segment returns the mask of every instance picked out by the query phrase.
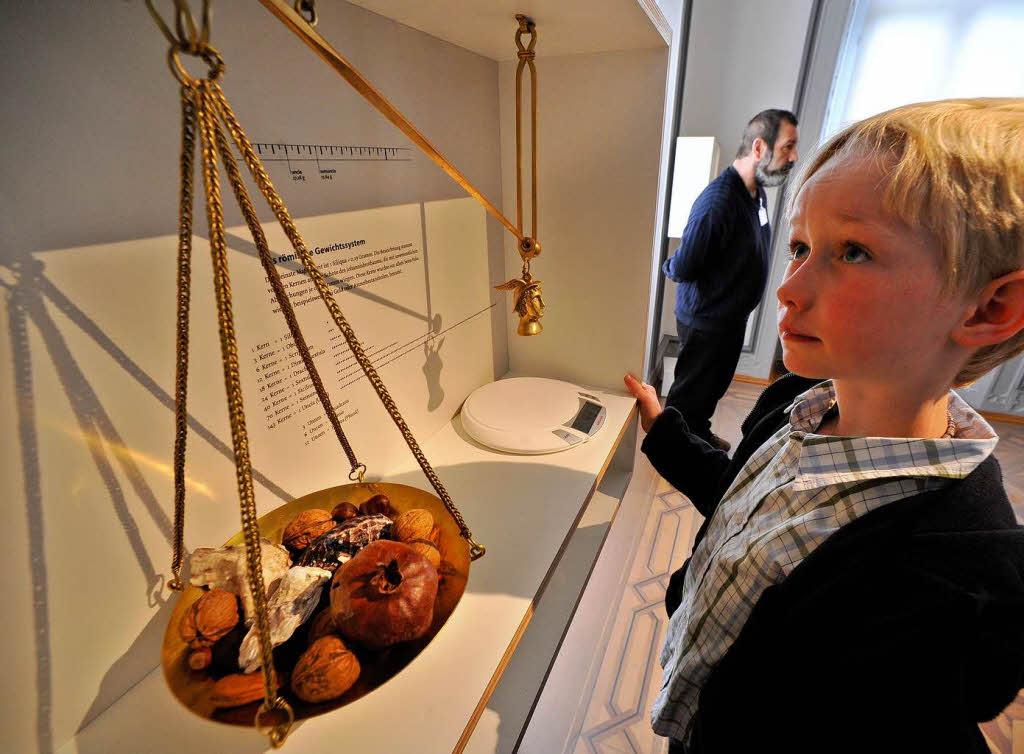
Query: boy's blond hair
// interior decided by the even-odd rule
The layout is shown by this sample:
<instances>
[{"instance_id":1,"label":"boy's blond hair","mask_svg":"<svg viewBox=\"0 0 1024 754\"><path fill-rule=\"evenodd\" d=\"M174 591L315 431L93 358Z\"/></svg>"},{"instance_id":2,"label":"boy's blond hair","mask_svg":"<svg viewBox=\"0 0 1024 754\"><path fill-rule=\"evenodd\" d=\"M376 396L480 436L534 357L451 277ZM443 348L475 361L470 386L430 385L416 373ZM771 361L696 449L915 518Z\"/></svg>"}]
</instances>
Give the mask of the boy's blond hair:
<instances>
[{"instance_id":1,"label":"boy's blond hair","mask_svg":"<svg viewBox=\"0 0 1024 754\"><path fill-rule=\"evenodd\" d=\"M924 230L936 238L942 253L941 268L944 278L944 293L975 294L996 277L1024 268L1024 99L986 98L917 103L890 110L853 124L823 144L797 174L790 193L789 215L801 186L827 163L852 154L876 156L889 172L882 200L886 210L910 227ZM1024 330L1004 342L979 348L956 376L954 386L968 385L998 365L1024 351Z\"/></svg>"}]
</instances>

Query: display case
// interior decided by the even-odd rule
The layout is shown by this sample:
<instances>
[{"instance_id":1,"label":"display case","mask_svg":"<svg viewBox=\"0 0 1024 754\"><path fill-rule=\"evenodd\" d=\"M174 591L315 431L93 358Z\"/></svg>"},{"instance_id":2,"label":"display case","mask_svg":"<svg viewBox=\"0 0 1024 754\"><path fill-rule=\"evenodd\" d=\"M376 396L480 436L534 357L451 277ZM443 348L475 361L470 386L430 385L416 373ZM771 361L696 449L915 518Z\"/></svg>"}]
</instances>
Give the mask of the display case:
<instances>
[{"instance_id":1,"label":"display case","mask_svg":"<svg viewBox=\"0 0 1024 754\"><path fill-rule=\"evenodd\" d=\"M624 371L642 372L658 211L671 27L657 4L623 0L485 4L448 0L427 5L393 1L322 4L318 28L508 216L515 214L514 14L528 11L539 26L539 234L545 251L534 263L548 307L541 336L518 338L506 295L492 288L518 274L519 258L504 229L257 3L214 3L213 34L228 67L222 85L353 326L487 556L474 563L462 601L424 653L388 683L350 705L295 726L285 746L293 750L456 751L471 748L474 730L546 591L564 565L585 578L603 539L572 542L581 520L607 528L616 502L590 509L599 486L629 473L634 445L635 403L620 391ZM4 131L8 141L0 264L6 300L0 314L0 418L8 432L4 455L6 612L10 629L3 656L13 693L1 713L12 751L241 751L268 747L256 732L204 721L179 705L160 671L160 644L177 596L166 589L171 550L176 186L180 134L177 85L166 69L166 45L140 4L97 9L65 2L12 8L4 27ZM227 236L258 508L261 515L305 493L347 482L348 466L311 402L240 217L227 213ZM239 521L203 218L196 209L186 548L218 545L239 531ZM504 454L476 444L461 429L459 407L473 389L510 373L564 379L595 392L607 408L606 425L587 444L537 458ZM309 293L268 210L259 208L272 251L343 425L369 463L368 478L427 488L426 480ZM533 645L535 695L562 633Z\"/></svg>"}]
</instances>

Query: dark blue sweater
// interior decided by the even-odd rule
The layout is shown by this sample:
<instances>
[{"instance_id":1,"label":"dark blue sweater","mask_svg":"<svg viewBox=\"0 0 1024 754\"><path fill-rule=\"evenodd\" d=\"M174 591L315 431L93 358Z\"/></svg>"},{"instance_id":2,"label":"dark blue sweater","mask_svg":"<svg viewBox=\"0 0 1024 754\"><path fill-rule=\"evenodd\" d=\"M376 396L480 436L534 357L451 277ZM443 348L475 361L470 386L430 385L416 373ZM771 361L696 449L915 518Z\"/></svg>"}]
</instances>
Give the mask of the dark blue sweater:
<instances>
[{"instance_id":1,"label":"dark blue sweater","mask_svg":"<svg viewBox=\"0 0 1024 754\"><path fill-rule=\"evenodd\" d=\"M722 332L745 327L747 317L760 301L767 281L771 246L771 230L769 222L761 226L758 207L763 206L767 218L767 199L763 188L758 187L758 198L752 198L736 169L730 165L698 196L691 210L680 247L663 265L663 273L678 284L675 316L682 324L701 330Z\"/></svg>"}]
</instances>

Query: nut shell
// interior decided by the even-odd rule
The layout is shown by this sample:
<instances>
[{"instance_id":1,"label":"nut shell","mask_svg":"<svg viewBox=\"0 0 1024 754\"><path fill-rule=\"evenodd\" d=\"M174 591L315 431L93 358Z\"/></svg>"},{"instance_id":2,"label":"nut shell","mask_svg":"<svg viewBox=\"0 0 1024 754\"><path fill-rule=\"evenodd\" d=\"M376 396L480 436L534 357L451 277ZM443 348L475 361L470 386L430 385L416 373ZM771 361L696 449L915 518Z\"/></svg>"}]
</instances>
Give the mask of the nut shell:
<instances>
[{"instance_id":1,"label":"nut shell","mask_svg":"<svg viewBox=\"0 0 1024 754\"><path fill-rule=\"evenodd\" d=\"M213 589L205 593L186 610L179 624L179 632L182 638L193 649L211 646L230 632L239 621L238 602L236 594L225 590Z\"/></svg>"},{"instance_id":2,"label":"nut shell","mask_svg":"<svg viewBox=\"0 0 1024 754\"><path fill-rule=\"evenodd\" d=\"M440 568L441 559L441 555L437 546L429 539L418 538L405 542L417 552L427 558L427 559L436 570Z\"/></svg>"},{"instance_id":3,"label":"nut shell","mask_svg":"<svg viewBox=\"0 0 1024 754\"><path fill-rule=\"evenodd\" d=\"M412 509L399 515L392 524L391 533L392 538L398 541L407 542L417 539L428 539L434 526L433 517L428 510L420 509Z\"/></svg>"},{"instance_id":4,"label":"nut shell","mask_svg":"<svg viewBox=\"0 0 1024 754\"><path fill-rule=\"evenodd\" d=\"M357 680L360 672L360 666L357 658L337 636L329 635L320 638L313 643L299 659L293 672L291 687L295 694L304 701L314 703L335 699L345 693Z\"/></svg>"},{"instance_id":5,"label":"nut shell","mask_svg":"<svg viewBox=\"0 0 1024 754\"><path fill-rule=\"evenodd\" d=\"M340 523L360 515L359 508L350 502L344 501L335 506L331 513L332 518L335 522Z\"/></svg>"},{"instance_id":6,"label":"nut shell","mask_svg":"<svg viewBox=\"0 0 1024 754\"><path fill-rule=\"evenodd\" d=\"M302 512L292 519L283 532L282 539L283 544L292 550L299 551L303 550L313 541L333 528L335 523L330 512L314 508Z\"/></svg>"},{"instance_id":7,"label":"nut shell","mask_svg":"<svg viewBox=\"0 0 1024 754\"><path fill-rule=\"evenodd\" d=\"M264 691L263 674L259 672L247 674L237 673L225 676L216 682L212 688L209 699L215 708L225 708L241 706L264 698Z\"/></svg>"}]
</instances>

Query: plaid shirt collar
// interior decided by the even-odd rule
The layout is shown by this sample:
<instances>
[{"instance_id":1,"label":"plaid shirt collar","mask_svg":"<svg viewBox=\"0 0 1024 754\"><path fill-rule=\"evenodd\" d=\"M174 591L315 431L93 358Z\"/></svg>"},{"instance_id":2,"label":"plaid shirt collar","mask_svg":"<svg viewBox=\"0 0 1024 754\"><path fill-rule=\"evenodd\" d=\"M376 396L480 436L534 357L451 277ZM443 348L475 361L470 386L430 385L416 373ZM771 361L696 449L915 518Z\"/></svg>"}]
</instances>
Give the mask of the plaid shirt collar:
<instances>
[{"instance_id":1,"label":"plaid shirt collar","mask_svg":"<svg viewBox=\"0 0 1024 754\"><path fill-rule=\"evenodd\" d=\"M949 409L957 429L953 438L935 438L838 437L815 434L825 415L835 404L837 399L832 381L828 380L797 396L787 410L790 415L790 442L800 443L798 468L794 482L795 489L807 490L845 482L896 477L934 477L953 479L965 477L990 455L999 440L992 427L957 394L950 390Z\"/></svg>"}]
</instances>

